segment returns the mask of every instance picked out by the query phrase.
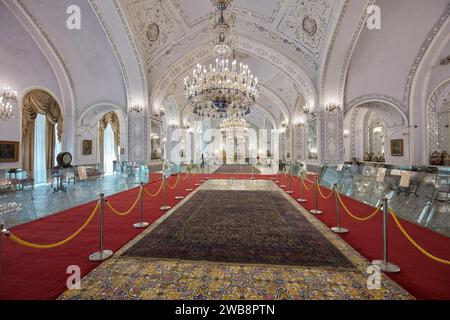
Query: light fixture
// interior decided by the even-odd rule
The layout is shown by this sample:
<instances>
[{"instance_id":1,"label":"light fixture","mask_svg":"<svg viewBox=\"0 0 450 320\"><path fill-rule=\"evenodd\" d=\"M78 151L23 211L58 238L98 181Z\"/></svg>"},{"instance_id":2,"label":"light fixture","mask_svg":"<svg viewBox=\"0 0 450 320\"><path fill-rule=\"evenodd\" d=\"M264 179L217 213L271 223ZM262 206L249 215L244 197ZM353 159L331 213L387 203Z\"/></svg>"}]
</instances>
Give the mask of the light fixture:
<instances>
[{"instance_id":1,"label":"light fixture","mask_svg":"<svg viewBox=\"0 0 450 320\"><path fill-rule=\"evenodd\" d=\"M335 102L331 103L330 103L326 105L326 111L331 112L340 112L341 110L341 108L339 104Z\"/></svg>"},{"instance_id":2,"label":"light fixture","mask_svg":"<svg viewBox=\"0 0 450 320\"><path fill-rule=\"evenodd\" d=\"M345 129L343 131L343 136L344 138L348 138L350 135L350 134L349 130Z\"/></svg>"},{"instance_id":3,"label":"light fixture","mask_svg":"<svg viewBox=\"0 0 450 320\"><path fill-rule=\"evenodd\" d=\"M228 118L223 121L220 125L220 128L223 130L228 130L237 129L235 130L242 129L248 129L250 126L246 120L244 118L232 117L233 118Z\"/></svg>"},{"instance_id":4,"label":"light fixture","mask_svg":"<svg viewBox=\"0 0 450 320\"><path fill-rule=\"evenodd\" d=\"M178 128L178 125L174 122L173 122L169 124L169 128L174 129Z\"/></svg>"},{"instance_id":5,"label":"light fixture","mask_svg":"<svg viewBox=\"0 0 450 320\"><path fill-rule=\"evenodd\" d=\"M214 67L211 63L208 67L199 64L194 68L192 76L184 78L184 87L185 95L188 101L194 108L193 113L198 116L203 117L222 118L243 116L250 113L250 108L256 101L259 95L259 87L258 80L251 72L248 66L242 63L238 63L234 56L232 61L229 61L227 57L232 51L232 47L236 37L232 31L234 24L234 19L232 15L226 16L225 11L231 4L233 0L212 0L213 4L217 7L217 14L213 19L214 24L212 28L210 46L216 58Z\"/></svg>"},{"instance_id":6,"label":"light fixture","mask_svg":"<svg viewBox=\"0 0 450 320\"><path fill-rule=\"evenodd\" d=\"M9 87L4 87L3 93L0 97L0 119L4 121L8 121L14 118L13 108L17 103L17 91L13 90Z\"/></svg>"},{"instance_id":7,"label":"light fixture","mask_svg":"<svg viewBox=\"0 0 450 320\"><path fill-rule=\"evenodd\" d=\"M130 104L129 111L131 113L139 113L143 111L143 106L140 104L132 104L131 106Z\"/></svg>"}]
</instances>

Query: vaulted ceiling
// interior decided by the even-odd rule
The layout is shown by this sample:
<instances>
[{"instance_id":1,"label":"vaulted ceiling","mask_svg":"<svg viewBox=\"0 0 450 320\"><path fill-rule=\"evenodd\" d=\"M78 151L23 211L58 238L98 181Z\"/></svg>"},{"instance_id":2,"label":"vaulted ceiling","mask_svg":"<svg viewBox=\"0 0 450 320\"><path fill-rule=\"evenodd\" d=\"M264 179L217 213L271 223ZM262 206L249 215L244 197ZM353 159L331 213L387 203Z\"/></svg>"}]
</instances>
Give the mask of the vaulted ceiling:
<instances>
[{"instance_id":1,"label":"vaulted ceiling","mask_svg":"<svg viewBox=\"0 0 450 320\"><path fill-rule=\"evenodd\" d=\"M299 95L305 98L306 102L312 108L317 102L317 82L319 78L320 63L323 56L327 34L333 31L333 19L338 1L332 0L277 0L271 1L249 0L234 0L231 10L236 14L236 28L239 38L236 50L238 59L249 65L252 71L259 79L263 88L261 97L256 108L262 108L277 122L290 119ZM147 80L151 94L150 105L156 115L168 96L174 97L181 114L189 114L184 110L188 107L183 92L183 79L197 63L207 63L213 57L206 44L210 25L209 18L215 10L210 0L197 0L193 1L175 0L117 0L139 49L140 55L145 65Z\"/></svg>"}]
</instances>

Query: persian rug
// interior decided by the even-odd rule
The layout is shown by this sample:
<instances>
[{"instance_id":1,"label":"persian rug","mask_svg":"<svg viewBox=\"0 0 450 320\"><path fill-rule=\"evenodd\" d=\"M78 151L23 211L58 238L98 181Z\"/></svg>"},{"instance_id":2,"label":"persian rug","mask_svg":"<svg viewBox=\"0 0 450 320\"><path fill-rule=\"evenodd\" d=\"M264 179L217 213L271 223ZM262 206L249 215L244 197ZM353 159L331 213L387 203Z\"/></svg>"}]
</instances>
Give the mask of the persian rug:
<instances>
[{"instance_id":1,"label":"persian rug","mask_svg":"<svg viewBox=\"0 0 450 320\"><path fill-rule=\"evenodd\" d=\"M252 173L252 165L251 165L250 165L228 164L230 165L224 165L220 166L217 170L214 171L215 174L247 174ZM253 173L255 174L259 174L261 173L258 169L253 166Z\"/></svg>"},{"instance_id":2,"label":"persian rug","mask_svg":"<svg viewBox=\"0 0 450 320\"><path fill-rule=\"evenodd\" d=\"M287 200L277 191L225 191L199 190L189 201L175 211L154 230L140 240L123 254L126 256L148 258L235 263L262 264L352 269L355 267L340 250L333 244Z\"/></svg>"}]
</instances>

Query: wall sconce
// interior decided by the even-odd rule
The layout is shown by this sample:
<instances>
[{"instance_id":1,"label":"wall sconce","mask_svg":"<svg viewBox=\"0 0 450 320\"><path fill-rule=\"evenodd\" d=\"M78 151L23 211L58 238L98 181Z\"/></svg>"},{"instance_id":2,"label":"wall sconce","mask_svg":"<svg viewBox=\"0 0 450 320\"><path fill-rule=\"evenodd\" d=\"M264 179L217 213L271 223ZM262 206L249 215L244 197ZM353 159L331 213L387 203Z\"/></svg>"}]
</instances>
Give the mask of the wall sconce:
<instances>
[{"instance_id":1,"label":"wall sconce","mask_svg":"<svg viewBox=\"0 0 450 320\"><path fill-rule=\"evenodd\" d=\"M161 117L165 116L165 108L164 107L160 107L160 114L159 112L160 117Z\"/></svg>"},{"instance_id":2,"label":"wall sconce","mask_svg":"<svg viewBox=\"0 0 450 320\"><path fill-rule=\"evenodd\" d=\"M348 138L350 135L350 134L349 130L345 129L344 131L343 129L343 136L344 138Z\"/></svg>"},{"instance_id":3,"label":"wall sconce","mask_svg":"<svg viewBox=\"0 0 450 320\"><path fill-rule=\"evenodd\" d=\"M131 106L130 104L129 111L131 113L139 113L143 111L143 106L140 104L132 104Z\"/></svg>"},{"instance_id":4,"label":"wall sconce","mask_svg":"<svg viewBox=\"0 0 450 320\"><path fill-rule=\"evenodd\" d=\"M13 109L13 105L17 105L17 91L13 90L9 87L4 87L3 93L0 96L0 119L4 121L8 121L13 119L14 118Z\"/></svg>"},{"instance_id":5,"label":"wall sconce","mask_svg":"<svg viewBox=\"0 0 450 320\"><path fill-rule=\"evenodd\" d=\"M174 129L178 128L178 125L175 123L170 123L169 126L170 129Z\"/></svg>"},{"instance_id":6,"label":"wall sconce","mask_svg":"<svg viewBox=\"0 0 450 320\"><path fill-rule=\"evenodd\" d=\"M331 103L327 105L326 106L326 111L331 112L340 112L341 110L341 108L339 104L337 103Z\"/></svg>"}]
</instances>

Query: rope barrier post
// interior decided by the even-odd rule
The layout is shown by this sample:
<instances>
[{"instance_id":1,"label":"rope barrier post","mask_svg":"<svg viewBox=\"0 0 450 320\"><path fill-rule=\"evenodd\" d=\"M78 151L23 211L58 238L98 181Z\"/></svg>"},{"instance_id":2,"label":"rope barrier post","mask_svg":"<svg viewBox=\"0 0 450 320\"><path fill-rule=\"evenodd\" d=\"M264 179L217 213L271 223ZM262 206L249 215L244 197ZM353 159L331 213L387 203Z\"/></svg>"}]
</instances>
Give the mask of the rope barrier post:
<instances>
[{"instance_id":1,"label":"rope barrier post","mask_svg":"<svg viewBox=\"0 0 450 320\"><path fill-rule=\"evenodd\" d=\"M171 207L167 205L167 195L166 180L166 176L167 175L163 174L163 206L159 210L166 211L171 209Z\"/></svg>"},{"instance_id":2,"label":"rope barrier post","mask_svg":"<svg viewBox=\"0 0 450 320\"><path fill-rule=\"evenodd\" d=\"M323 214L323 211L319 210L318 209L318 178L316 175L314 178L314 190L315 188L314 197L314 209L310 210L310 213L314 215L318 215Z\"/></svg>"},{"instance_id":3,"label":"rope barrier post","mask_svg":"<svg viewBox=\"0 0 450 320\"><path fill-rule=\"evenodd\" d=\"M396 273L400 272L400 268L396 265L394 263L390 263L388 259L389 259L388 254L388 216L389 212L388 201L387 197L382 198L383 208L383 260L376 260L372 261L372 265L378 266L381 271L388 273Z\"/></svg>"},{"instance_id":4,"label":"rope barrier post","mask_svg":"<svg viewBox=\"0 0 450 320\"><path fill-rule=\"evenodd\" d=\"M287 194L293 194L294 192L292 186L292 171L290 168L288 177L289 181L289 189L287 192L286 190Z\"/></svg>"},{"instance_id":5,"label":"rope barrier post","mask_svg":"<svg viewBox=\"0 0 450 320\"><path fill-rule=\"evenodd\" d=\"M303 178L302 177L300 173L299 179L300 177L299 181L300 185L300 198L296 200L300 203L304 203L308 202L308 200L304 198Z\"/></svg>"},{"instance_id":6,"label":"rope barrier post","mask_svg":"<svg viewBox=\"0 0 450 320\"><path fill-rule=\"evenodd\" d=\"M190 180L191 170L188 170L187 175L187 188L185 190L186 192L190 192L194 190L190 187Z\"/></svg>"},{"instance_id":7,"label":"rope barrier post","mask_svg":"<svg viewBox=\"0 0 450 320\"><path fill-rule=\"evenodd\" d=\"M200 166L196 165L196 169L197 173L196 175L196 179L197 183L196 181L195 186L197 186L197 187L201 185L200 181L199 172L199 167Z\"/></svg>"},{"instance_id":8,"label":"rope barrier post","mask_svg":"<svg viewBox=\"0 0 450 320\"><path fill-rule=\"evenodd\" d=\"M346 228L341 227L340 216L340 208L338 196L338 185L336 182L333 186L333 188L335 195L336 205L337 223L337 227L332 227L331 229L334 233L339 234L345 234L349 232L350 231Z\"/></svg>"},{"instance_id":9,"label":"rope barrier post","mask_svg":"<svg viewBox=\"0 0 450 320\"><path fill-rule=\"evenodd\" d=\"M105 197L104 193L101 193L100 196L100 249L99 251L94 253L89 256L89 260L95 262L104 261L108 259L113 255L113 251L111 250L104 250L104 215L105 201Z\"/></svg>"},{"instance_id":10,"label":"rope barrier post","mask_svg":"<svg viewBox=\"0 0 450 320\"><path fill-rule=\"evenodd\" d=\"M134 224L133 227L137 229L144 228L145 228L150 225L149 224L148 222L143 221L143 192L144 184L145 183L141 182L140 193L140 222Z\"/></svg>"},{"instance_id":11,"label":"rope barrier post","mask_svg":"<svg viewBox=\"0 0 450 320\"><path fill-rule=\"evenodd\" d=\"M288 186L285 183L285 168L283 168L283 170L281 174L282 178L281 177L281 182L280 186L281 188L285 188Z\"/></svg>"},{"instance_id":12,"label":"rope barrier post","mask_svg":"<svg viewBox=\"0 0 450 320\"><path fill-rule=\"evenodd\" d=\"M181 178L182 180L181 173L181 169L178 174L178 195L176 196L175 197L176 200L180 200L184 199L184 196L182 196L181 191Z\"/></svg>"}]
</instances>

